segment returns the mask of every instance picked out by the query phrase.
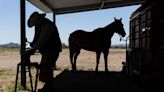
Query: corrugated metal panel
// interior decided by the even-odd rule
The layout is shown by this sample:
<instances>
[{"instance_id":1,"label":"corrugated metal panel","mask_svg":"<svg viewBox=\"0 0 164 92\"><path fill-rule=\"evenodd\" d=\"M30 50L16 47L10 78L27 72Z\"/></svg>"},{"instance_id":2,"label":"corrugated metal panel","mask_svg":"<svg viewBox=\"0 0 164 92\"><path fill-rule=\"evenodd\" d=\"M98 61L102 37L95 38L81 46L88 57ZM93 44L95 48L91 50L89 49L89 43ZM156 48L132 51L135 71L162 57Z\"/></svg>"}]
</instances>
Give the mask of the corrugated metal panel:
<instances>
[{"instance_id":1,"label":"corrugated metal panel","mask_svg":"<svg viewBox=\"0 0 164 92\"><path fill-rule=\"evenodd\" d=\"M37 7L43 11L47 13L55 11L54 12L57 14L69 13L76 12L86 11L93 10L109 8L117 7L122 6L132 5L136 4L140 4L144 2L146 0L28 0L29 2L33 4Z\"/></svg>"},{"instance_id":2,"label":"corrugated metal panel","mask_svg":"<svg viewBox=\"0 0 164 92\"><path fill-rule=\"evenodd\" d=\"M130 20L130 46L128 46L132 49L139 49L143 50L143 61L138 61L136 62L138 63L133 63L138 57L133 57L132 53L129 57L130 57L133 59L129 62L131 62L134 64L131 66L135 68L134 69L132 68L130 69L137 70L136 65L138 68L138 64L142 63L142 65L141 66L143 75L148 74L148 75L150 74L157 77L161 77L155 74L157 74L162 75L163 73L164 68L163 67L164 61L163 63L164 51L164 15L162 11L164 10L164 7L161 1L155 1L151 0L144 4L134 12L133 12L131 17ZM140 26L139 27L139 28L136 27ZM140 71L139 69L138 71Z\"/></svg>"},{"instance_id":3,"label":"corrugated metal panel","mask_svg":"<svg viewBox=\"0 0 164 92\"><path fill-rule=\"evenodd\" d=\"M29 2L41 10L45 12L52 12L52 9L50 8L49 7L39 0L28 0Z\"/></svg>"}]
</instances>

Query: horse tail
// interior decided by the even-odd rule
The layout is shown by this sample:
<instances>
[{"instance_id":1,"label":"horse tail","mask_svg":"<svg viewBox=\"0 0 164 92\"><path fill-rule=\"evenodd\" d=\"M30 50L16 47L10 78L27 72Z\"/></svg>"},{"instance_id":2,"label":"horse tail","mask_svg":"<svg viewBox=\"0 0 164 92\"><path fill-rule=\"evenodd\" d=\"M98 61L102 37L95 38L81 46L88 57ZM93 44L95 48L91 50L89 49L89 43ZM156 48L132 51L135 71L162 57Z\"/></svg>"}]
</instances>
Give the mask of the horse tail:
<instances>
[{"instance_id":1,"label":"horse tail","mask_svg":"<svg viewBox=\"0 0 164 92\"><path fill-rule=\"evenodd\" d=\"M70 46L71 45L72 37L73 34L71 33L68 39L69 45Z\"/></svg>"},{"instance_id":2,"label":"horse tail","mask_svg":"<svg viewBox=\"0 0 164 92\"><path fill-rule=\"evenodd\" d=\"M73 32L72 32L69 37L68 40L69 44L69 48L70 58L70 62L72 66L72 69L74 69L74 62L73 57L74 59L75 49L74 51L75 47L74 49L75 42L74 44L75 36L75 34L77 33Z\"/></svg>"},{"instance_id":3,"label":"horse tail","mask_svg":"<svg viewBox=\"0 0 164 92\"><path fill-rule=\"evenodd\" d=\"M74 32L72 33L71 33L68 39L68 42L70 50L72 50L72 46L74 45L74 42L73 42L75 38L74 36L76 36L74 34L76 33Z\"/></svg>"}]
</instances>

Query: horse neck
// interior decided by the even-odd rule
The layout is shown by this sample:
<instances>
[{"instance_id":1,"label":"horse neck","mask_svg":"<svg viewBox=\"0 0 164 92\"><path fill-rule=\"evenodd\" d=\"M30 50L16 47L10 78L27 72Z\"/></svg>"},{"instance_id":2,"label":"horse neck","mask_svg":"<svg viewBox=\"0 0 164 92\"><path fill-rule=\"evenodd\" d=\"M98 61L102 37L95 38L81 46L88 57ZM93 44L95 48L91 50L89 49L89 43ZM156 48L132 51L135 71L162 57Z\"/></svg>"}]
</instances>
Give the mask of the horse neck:
<instances>
[{"instance_id":1,"label":"horse neck","mask_svg":"<svg viewBox=\"0 0 164 92\"><path fill-rule=\"evenodd\" d=\"M109 38L112 38L113 34L114 36L115 31L113 27L114 25L114 23L112 23L103 28L106 30L104 30L106 35L108 35Z\"/></svg>"}]
</instances>

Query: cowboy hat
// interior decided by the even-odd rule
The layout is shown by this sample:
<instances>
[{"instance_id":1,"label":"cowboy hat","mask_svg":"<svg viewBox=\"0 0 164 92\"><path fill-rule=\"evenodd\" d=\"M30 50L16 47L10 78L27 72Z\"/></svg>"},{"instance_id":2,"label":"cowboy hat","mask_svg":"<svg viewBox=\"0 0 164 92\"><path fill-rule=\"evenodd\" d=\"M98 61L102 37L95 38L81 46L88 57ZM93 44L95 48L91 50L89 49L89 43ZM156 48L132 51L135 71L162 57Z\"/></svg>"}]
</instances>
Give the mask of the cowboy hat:
<instances>
[{"instance_id":1,"label":"cowboy hat","mask_svg":"<svg viewBox=\"0 0 164 92\"><path fill-rule=\"evenodd\" d=\"M45 18L46 14L40 14L37 12L35 12L31 14L28 20L28 26L30 27L34 26L34 22L39 20Z\"/></svg>"},{"instance_id":2,"label":"cowboy hat","mask_svg":"<svg viewBox=\"0 0 164 92\"><path fill-rule=\"evenodd\" d=\"M40 14L37 12L33 12L35 13L32 13L30 17L45 17L47 15L45 14Z\"/></svg>"}]
</instances>

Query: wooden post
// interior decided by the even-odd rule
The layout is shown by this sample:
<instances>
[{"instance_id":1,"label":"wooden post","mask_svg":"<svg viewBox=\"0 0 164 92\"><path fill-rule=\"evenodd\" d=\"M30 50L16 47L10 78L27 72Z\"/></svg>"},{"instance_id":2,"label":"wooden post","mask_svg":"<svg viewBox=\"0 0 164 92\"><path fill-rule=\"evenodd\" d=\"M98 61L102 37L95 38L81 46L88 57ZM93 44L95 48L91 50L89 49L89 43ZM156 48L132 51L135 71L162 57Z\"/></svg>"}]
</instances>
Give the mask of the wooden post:
<instances>
[{"instance_id":1,"label":"wooden post","mask_svg":"<svg viewBox=\"0 0 164 92\"><path fill-rule=\"evenodd\" d=\"M26 43L25 38L25 33L26 35L25 31L26 33L25 28L26 30L25 25L25 4L26 0L20 0L20 31L21 35L20 33L21 45L20 51L21 57L21 84L24 88L25 90L26 88L26 72L25 61L24 56L25 55L21 54L25 52L25 41Z\"/></svg>"},{"instance_id":2,"label":"wooden post","mask_svg":"<svg viewBox=\"0 0 164 92\"><path fill-rule=\"evenodd\" d=\"M55 24L56 26L56 15L54 11L53 13L53 21Z\"/></svg>"}]
</instances>

